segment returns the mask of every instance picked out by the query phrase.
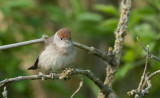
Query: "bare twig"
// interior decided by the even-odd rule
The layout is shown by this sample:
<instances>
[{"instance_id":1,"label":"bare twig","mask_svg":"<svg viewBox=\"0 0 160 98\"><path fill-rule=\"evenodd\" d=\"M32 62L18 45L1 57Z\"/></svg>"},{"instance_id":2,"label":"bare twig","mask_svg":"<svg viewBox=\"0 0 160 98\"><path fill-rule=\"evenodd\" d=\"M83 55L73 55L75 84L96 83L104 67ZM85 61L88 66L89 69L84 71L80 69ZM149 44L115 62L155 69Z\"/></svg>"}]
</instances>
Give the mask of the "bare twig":
<instances>
[{"instance_id":1,"label":"bare twig","mask_svg":"<svg viewBox=\"0 0 160 98\"><path fill-rule=\"evenodd\" d=\"M79 86L77 90L72 94L71 98L72 98L76 95L74 94L77 94L79 90L80 90L83 85L83 77L81 81L79 84Z\"/></svg>"},{"instance_id":2,"label":"bare twig","mask_svg":"<svg viewBox=\"0 0 160 98\"><path fill-rule=\"evenodd\" d=\"M150 80L146 80L147 82L147 87L143 90L141 92L143 96L149 93L149 89L150 90L152 86Z\"/></svg>"},{"instance_id":3,"label":"bare twig","mask_svg":"<svg viewBox=\"0 0 160 98\"><path fill-rule=\"evenodd\" d=\"M101 52L100 50L96 49L93 47L89 47L85 45L75 42L73 42L74 46L78 47L79 48L87 51L92 54L97 56L98 57L102 58L103 60L107 60L108 59L108 55L106 55L106 54Z\"/></svg>"},{"instance_id":4,"label":"bare twig","mask_svg":"<svg viewBox=\"0 0 160 98\"><path fill-rule=\"evenodd\" d=\"M7 92L8 94L6 87L5 85L4 90L2 93L3 97L6 98L7 98Z\"/></svg>"},{"instance_id":5,"label":"bare twig","mask_svg":"<svg viewBox=\"0 0 160 98\"><path fill-rule=\"evenodd\" d=\"M143 44L142 44L138 37L137 36L137 40L141 46L144 50L146 52L147 52L147 48L146 50Z\"/></svg>"},{"instance_id":6,"label":"bare twig","mask_svg":"<svg viewBox=\"0 0 160 98\"><path fill-rule=\"evenodd\" d=\"M0 87L6 86L6 85L11 83L20 81L25 80L35 80L42 79L46 80L51 79L49 80L56 79L70 79L70 77L73 77L71 76L81 74L86 76L94 82L105 95L108 95L110 91L111 93L112 91L112 89L106 85L104 84L96 77L94 75L91 71L87 70L73 69L67 69L62 72L63 73L58 74L46 75L42 74L38 75L24 76L20 76L13 78L11 78L0 81L0 85L3 85L1 86Z\"/></svg>"},{"instance_id":7,"label":"bare twig","mask_svg":"<svg viewBox=\"0 0 160 98\"><path fill-rule=\"evenodd\" d=\"M151 80L155 75L160 74L160 70L156 71L152 73L148 76L146 80L143 84L142 87L143 88L146 86L147 82Z\"/></svg>"},{"instance_id":8,"label":"bare twig","mask_svg":"<svg viewBox=\"0 0 160 98\"><path fill-rule=\"evenodd\" d=\"M144 81L145 81L145 77L147 69L148 62L149 50L149 45L147 45L147 53L145 66L144 71L141 77L141 80L138 87L139 92L142 88L141 88Z\"/></svg>"},{"instance_id":9,"label":"bare twig","mask_svg":"<svg viewBox=\"0 0 160 98\"><path fill-rule=\"evenodd\" d=\"M140 97L144 96L149 93L149 89L150 90L152 86L150 80L148 80L147 82L146 80L147 87L146 88L141 90L142 91L138 91L138 89L132 90L126 93L130 96L131 95L135 95L135 98L142 98Z\"/></svg>"},{"instance_id":10,"label":"bare twig","mask_svg":"<svg viewBox=\"0 0 160 98\"><path fill-rule=\"evenodd\" d=\"M159 63L160 61L160 59L151 53L149 51L149 57L158 61ZM147 52L146 48L144 46L141 41L140 41L138 37L137 36L137 40L141 46L144 50L146 52Z\"/></svg>"},{"instance_id":11,"label":"bare twig","mask_svg":"<svg viewBox=\"0 0 160 98\"><path fill-rule=\"evenodd\" d=\"M151 90L152 85L150 81L152 77L156 76L155 75L160 73L160 70L156 71L149 75L149 77L147 77L146 70L147 72L147 67L149 55L149 45L147 45L147 53L145 66L144 71L142 75L141 80L137 89L129 91L127 94L130 95L135 95L135 98L142 98L140 97L144 96L149 93L150 88ZM144 46L140 43L141 45L144 49L145 50ZM139 40L138 37L137 40Z\"/></svg>"},{"instance_id":12,"label":"bare twig","mask_svg":"<svg viewBox=\"0 0 160 98\"><path fill-rule=\"evenodd\" d=\"M2 46L0 46L0 50L4 50L12 48L14 48L22 46L31 45L29 44L43 43L47 37L46 35L43 35L42 38L28 41L16 43ZM77 42L73 42L74 46L75 46L86 51L87 51L92 54L97 56L98 57L99 57L104 60L107 60L108 56L104 53L103 54L100 50L93 48L95 47L89 47L85 45L81 44Z\"/></svg>"},{"instance_id":13,"label":"bare twig","mask_svg":"<svg viewBox=\"0 0 160 98\"><path fill-rule=\"evenodd\" d=\"M22 46L30 45L30 44L43 43L45 40L46 39L49 37L47 35L43 35L42 38L28 41L16 43L2 46L0 46L0 50L4 50L12 48L14 48Z\"/></svg>"},{"instance_id":14,"label":"bare twig","mask_svg":"<svg viewBox=\"0 0 160 98\"><path fill-rule=\"evenodd\" d=\"M150 89L151 89L152 85L150 81L155 75L160 74L160 70L156 71L151 74L147 77L146 78L146 79L142 85L141 88L140 92L138 89L130 91L126 94L130 95L135 95L135 98L140 98L145 95L148 94ZM146 84L147 86L145 89Z\"/></svg>"},{"instance_id":15,"label":"bare twig","mask_svg":"<svg viewBox=\"0 0 160 98\"><path fill-rule=\"evenodd\" d=\"M138 87L135 93L135 98L140 98L140 97L145 95L146 93L147 92L149 91L146 91L150 89L150 84L149 86L150 82L151 81L147 81L148 87L145 89L143 89L143 84L145 83L147 76L146 74L148 62L149 52L149 45L147 45L147 52L146 61L143 74L142 74L140 82Z\"/></svg>"},{"instance_id":16,"label":"bare twig","mask_svg":"<svg viewBox=\"0 0 160 98\"><path fill-rule=\"evenodd\" d=\"M42 37L41 39L37 39L23 42L16 43L2 46L0 46L0 50L4 50L12 48L14 48L22 46L30 45L30 44L43 43L44 41L44 39Z\"/></svg>"},{"instance_id":17,"label":"bare twig","mask_svg":"<svg viewBox=\"0 0 160 98\"><path fill-rule=\"evenodd\" d=\"M147 80L151 80L151 77L152 79L155 75L160 74L160 70L156 71L151 74L150 75L147 79Z\"/></svg>"}]
</instances>

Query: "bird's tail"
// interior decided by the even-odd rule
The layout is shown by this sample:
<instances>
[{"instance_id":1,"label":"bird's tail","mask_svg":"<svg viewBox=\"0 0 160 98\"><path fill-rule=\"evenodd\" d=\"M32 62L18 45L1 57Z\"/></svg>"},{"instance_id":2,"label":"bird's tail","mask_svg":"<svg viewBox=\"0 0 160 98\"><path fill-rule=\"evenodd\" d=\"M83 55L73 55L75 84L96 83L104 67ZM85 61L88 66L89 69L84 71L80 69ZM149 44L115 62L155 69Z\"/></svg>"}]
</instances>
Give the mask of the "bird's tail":
<instances>
[{"instance_id":1,"label":"bird's tail","mask_svg":"<svg viewBox=\"0 0 160 98\"><path fill-rule=\"evenodd\" d=\"M29 70L34 70L40 67L38 67L39 58L40 57L38 57L35 62L33 66L32 64L32 66L27 69Z\"/></svg>"},{"instance_id":2,"label":"bird's tail","mask_svg":"<svg viewBox=\"0 0 160 98\"><path fill-rule=\"evenodd\" d=\"M34 70L38 68L38 66L36 65L34 65L30 67L29 66L28 70Z\"/></svg>"}]
</instances>

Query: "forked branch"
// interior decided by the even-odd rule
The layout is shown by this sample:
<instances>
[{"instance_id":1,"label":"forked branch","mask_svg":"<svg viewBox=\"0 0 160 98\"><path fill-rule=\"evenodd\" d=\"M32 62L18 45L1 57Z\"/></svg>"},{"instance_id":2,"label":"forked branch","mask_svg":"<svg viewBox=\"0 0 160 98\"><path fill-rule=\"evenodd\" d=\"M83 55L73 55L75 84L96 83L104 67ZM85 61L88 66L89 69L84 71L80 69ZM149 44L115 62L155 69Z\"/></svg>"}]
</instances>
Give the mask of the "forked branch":
<instances>
[{"instance_id":1,"label":"forked branch","mask_svg":"<svg viewBox=\"0 0 160 98\"><path fill-rule=\"evenodd\" d=\"M6 86L6 85L11 83L20 81L25 80L41 80L39 79L46 80L50 80L57 79L61 80L63 79L67 80L65 79L70 79L72 76L80 74L84 75L93 81L105 95L108 95L110 91L111 93L112 91L113 90L102 82L96 77L94 75L91 71L87 70L75 69L65 69L62 73L58 74L45 75L43 74L36 75L26 76L19 76L14 78L10 78L0 81L0 87L2 87Z\"/></svg>"},{"instance_id":2,"label":"forked branch","mask_svg":"<svg viewBox=\"0 0 160 98\"><path fill-rule=\"evenodd\" d=\"M152 87L151 80L155 75L160 74L160 70L156 71L152 73L148 76L147 75L147 70L148 58L152 55L149 51L149 45L147 45L147 51L145 48L138 38L137 36L137 39L141 46L143 47L144 51L148 52L147 53L146 59L146 63L144 69L144 71L141 77L141 80L137 89L132 90L128 92L128 95L134 95L135 97L136 98L141 98L141 97L146 95L150 92L149 91L151 88Z\"/></svg>"}]
</instances>

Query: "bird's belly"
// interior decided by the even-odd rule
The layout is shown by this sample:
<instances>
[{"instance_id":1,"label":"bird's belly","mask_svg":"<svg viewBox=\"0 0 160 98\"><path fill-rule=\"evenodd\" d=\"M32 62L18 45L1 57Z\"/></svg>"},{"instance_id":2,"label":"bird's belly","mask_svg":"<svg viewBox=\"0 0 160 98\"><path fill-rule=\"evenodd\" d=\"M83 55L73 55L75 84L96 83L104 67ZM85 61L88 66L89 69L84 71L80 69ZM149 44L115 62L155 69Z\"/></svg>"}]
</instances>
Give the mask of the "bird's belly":
<instances>
[{"instance_id":1,"label":"bird's belly","mask_svg":"<svg viewBox=\"0 0 160 98\"><path fill-rule=\"evenodd\" d=\"M52 51L46 50L48 51L43 51L39 58L39 66L47 70L50 70L54 72L61 69L65 68L67 65L74 61L75 56L75 52L73 50L72 53L66 54L54 53L56 52Z\"/></svg>"}]
</instances>

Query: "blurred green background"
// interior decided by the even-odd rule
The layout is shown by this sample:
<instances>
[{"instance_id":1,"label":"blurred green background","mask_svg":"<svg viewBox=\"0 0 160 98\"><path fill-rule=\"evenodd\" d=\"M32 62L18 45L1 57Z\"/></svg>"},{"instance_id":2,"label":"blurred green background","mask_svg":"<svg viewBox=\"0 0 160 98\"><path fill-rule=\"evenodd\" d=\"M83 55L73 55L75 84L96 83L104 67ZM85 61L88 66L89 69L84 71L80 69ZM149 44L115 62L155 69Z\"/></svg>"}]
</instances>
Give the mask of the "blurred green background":
<instances>
[{"instance_id":1,"label":"blurred green background","mask_svg":"<svg viewBox=\"0 0 160 98\"><path fill-rule=\"evenodd\" d=\"M119 18L120 10L120 0L0 0L0 45L4 45L13 43L35 39L40 38L44 34L51 36L59 29L63 27L69 28L72 32L72 37L73 41L79 42L89 46L93 46L99 49L104 52L107 52L107 47L114 45L114 41L115 39L114 34ZM129 22L128 32L125 38L124 47L122 55L121 64L119 69L116 75L114 84L113 88L117 94L121 98L130 98L126 93L130 90L137 88L144 67L146 54L138 43L136 37L138 36L142 43L146 46L147 44L150 45L150 51L158 57L160 58L160 12L160 0L134 0L131 14ZM9 98L69 98L76 89L77 89L82 76L81 75L73 77L71 80L66 81L60 80L53 80L42 81L38 80L32 81L22 81L15 83L7 85L8 94ZM13 77L27 75L37 74L41 70L33 71L28 71L27 68L33 64L35 60L43 46L43 44L35 44L11 49L7 50L0 51L0 80ZM105 77L105 67L102 60L94 56L90 55L85 51L77 49L77 56L76 61L71 65L74 67L84 69L90 69L98 77L103 81ZM96 98L99 90L88 78L84 77L84 84L80 91L76 94L75 98ZM160 84L160 75L158 75L152 79L152 88L150 91L149 95L144 98L158 98L159 94ZM160 63L154 60L150 59L149 62L148 72L152 72L160 69ZM0 92L2 92L4 88L0 88ZM3 96L0 93L0 98Z\"/></svg>"}]
</instances>

